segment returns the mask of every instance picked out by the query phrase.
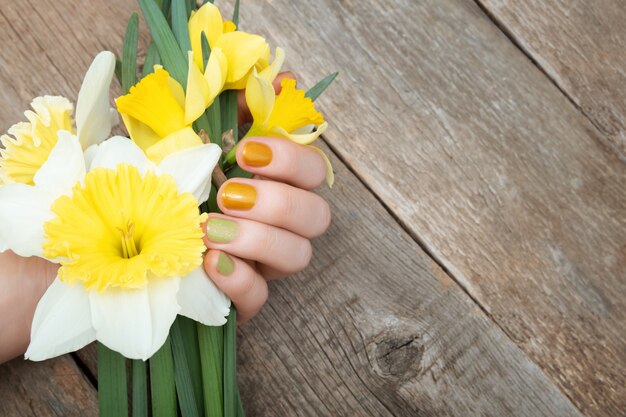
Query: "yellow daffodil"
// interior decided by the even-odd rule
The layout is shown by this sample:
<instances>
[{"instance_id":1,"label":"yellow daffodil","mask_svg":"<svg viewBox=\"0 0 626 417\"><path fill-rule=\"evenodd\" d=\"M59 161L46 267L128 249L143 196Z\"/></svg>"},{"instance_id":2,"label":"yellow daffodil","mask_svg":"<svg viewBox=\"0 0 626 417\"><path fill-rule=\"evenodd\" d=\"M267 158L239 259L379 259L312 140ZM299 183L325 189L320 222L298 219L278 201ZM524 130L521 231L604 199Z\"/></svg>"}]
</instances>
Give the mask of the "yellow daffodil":
<instances>
[{"instance_id":1,"label":"yellow daffodil","mask_svg":"<svg viewBox=\"0 0 626 417\"><path fill-rule=\"evenodd\" d=\"M233 89L237 87L241 88L245 87L245 78L250 72L254 66L258 64L268 66L270 48L264 38L260 36L236 30L234 23L229 21L224 22L219 9L213 4L208 2L191 15L188 24L191 45L193 53L193 61L198 69L204 72L204 66L201 42L201 33L205 34L211 50L211 56L216 48L222 51L227 65L227 73L225 77L224 89Z\"/></svg>"},{"instance_id":2,"label":"yellow daffodil","mask_svg":"<svg viewBox=\"0 0 626 417\"><path fill-rule=\"evenodd\" d=\"M208 325L223 325L229 312L230 300L211 283L202 266L204 250L202 224L206 216L199 213L198 205L208 198L211 173L221 154L221 149L215 144L201 145L170 154L158 164L152 163L138 146L127 138L115 137L93 147L88 158L74 135L61 130L57 143L35 178L35 185L10 184L0 188L0 241L5 241L9 248L25 256L39 256L60 264L58 275L37 306L31 330L31 342L26 354L26 359L43 360L76 350L95 340L129 358L147 360L162 346L178 313Z\"/></svg>"},{"instance_id":3,"label":"yellow daffodil","mask_svg":"<svg viewBox=\"0 0 626 417\"><path fill-rule=\"evenodd\" d=\"M284 78L281 84L282 90L277 96L271 82L268 78L255 73L249 78L245 92L247 103L253 118L253 122L246 137L257 136L264 136L281 137L303 145L308 145L314 141L327 129L328 125L321 113L316 110L313 101L305 95L305 91L296 89L296 81L290 78ZM310 146L324 158L327 166L327 172L326 181L330 187L334 183L334 176L332 167L328 158L320 149Z\"/></svg>"},{"instance_id":4,"label":"yellow daffodil","mask_svg":"<svg viewBox=\"0 0 626 417\"><path fill-rule=\"evenodd\" d=\"M78 96L75 121L72 116L74 106L68 99L58 96L45 96L35 98L31 104L33 111L24 112L28 122L23 122L13 125L8 131L8 135L3 135L0 140L4 149L0 151L0 184L20 183L33 185L36 173L46 161L58 139L57 132L63 130L73 132L76 123L78 139L84 149L105 139L109 136L112 127L116 122L116 114L111 111L109 103L109 89L115 66L115 56L110 52L101 52L95 58L86 74Z\"/></svg>"},{"instance_id":5,"label":"yellow daffodil","mask_svg":"<svg viewBox=\"0 0 626 417\"><path fill-rule=\"evenodd\" d=\"M146 153L151 160L158 162L173 152L187 148L197 146L203 143L199 136L194 132L191 126L194 121L204 112L205 108L197 105L197 95L204 96L205 92L192 90L187 98L181 85L169 75L167 71L161 67L157 66L154 72L145 77L136 85L131 88L129 93L116 99L117 108L131 137Z\"/></svg>"}]
</instances>

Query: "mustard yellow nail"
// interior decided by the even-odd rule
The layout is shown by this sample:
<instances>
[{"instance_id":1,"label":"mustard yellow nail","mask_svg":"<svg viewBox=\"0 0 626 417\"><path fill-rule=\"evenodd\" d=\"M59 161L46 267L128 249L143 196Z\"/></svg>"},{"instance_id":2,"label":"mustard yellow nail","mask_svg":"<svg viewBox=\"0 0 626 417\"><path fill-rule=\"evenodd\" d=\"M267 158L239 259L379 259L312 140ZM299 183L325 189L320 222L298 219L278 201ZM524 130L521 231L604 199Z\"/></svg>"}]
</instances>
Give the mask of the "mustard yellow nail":
<instances>
[{"instance_id":1,"label":"mustard yellow nail","mask_svg":"<svg viewBox=\"0 0 626 417\"><path fill-rule=\"evenodd\" d=\"M227 209L236 210L249 210L256 204L257 193L254 187L246 184L231 182L222 187L221 198L223 204Z\"/></svg>"},{"instance_id":2,"label":"mustard yellow nail","mask_svg":"<svg viewBox=\"0 0 626 417\"><path fill-rule=\"evenodd\" d=\"M272 152L271 148L264 144L256 142L246 142L243 149L242 154L243 159L246 164L252 166L257 167L261 167L266 166L270 164L272 160Z\"/></svg>"}]
</instances>

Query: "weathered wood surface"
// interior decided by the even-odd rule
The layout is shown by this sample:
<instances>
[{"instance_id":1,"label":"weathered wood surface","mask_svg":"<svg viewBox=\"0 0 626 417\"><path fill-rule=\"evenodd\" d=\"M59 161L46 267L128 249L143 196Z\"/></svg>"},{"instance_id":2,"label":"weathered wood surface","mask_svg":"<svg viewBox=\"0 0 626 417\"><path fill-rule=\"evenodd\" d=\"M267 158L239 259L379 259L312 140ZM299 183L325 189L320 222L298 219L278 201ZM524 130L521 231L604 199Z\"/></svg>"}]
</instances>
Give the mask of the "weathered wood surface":
<instances>
[{"instance_id":1,"label":"weathered wood surface","mask_svg":"<svg viewBox=\"0 0 626 417\"><path fill-rule=\"evenodd\" d=\"M577 0L478 0L493 18L514 40L550 77L573 101L602 133L610 145L626 160L626 3L622 0L597 0L593 1Z\"/></svg>"},{"instance_id":2,"label":"weathered wood surface","mask_svg":"<svg viewBox=\"0 0 626 417\"><path fill-rule=\"evenodd\" d=\"M285 46L290 53L290 65L309 85L328 71L341 70L340 78L321 103L333 126L325 137L331 146L379 197L406 228L452 275L504 331L550 376L586 415L623 415L626 405L626 167L602 142L602 134L494 24L474 2L455 0L421 1L399 0L392 5L374 0L297 2L274 0L247 3L242 10L243 29L265 33L274 44Z\"/></svg>"},{"instance_id":3,"label":"weathered wood surface","mask_svg":"<svg viewBox=\"0 0 626 417\"><path fill-rule=\"evenodd\" d=\"M41 363L29 362L17 359L0 366L0 416L7 417L55 417L59 416L76 417L98 416L97 394L95 389L68 355Z\"/></svg>"},{"instance_id":4,"label":"weathered wood surface","mask_svg":"<svg viewBox=\"0 0 626 417\"><path fill-rule=\"evenodd\" d=\"M617 276L624 267L624 198L618 185L625 179L620 164L593 139L601 135L501 33L472 2L396 2L395 8L382 8L380 1L296 3L276 0L269 2L243 2L242 29L263 31L273 42L287 47L289 63L310 86L323 72L340 69L343 76L321 102L333 126L326 139L360 179L335 158L338 186L323 193L332 203L335 217L329 234L315 242L316 258L309 271L275 285L267 309L240 330L240 381L250 416L583 415L618 415L624 387L623 282ZM18 119L32 96L46 92L74 98L91 57L100 49L119 50L125 21L135 4L121 0L106 3L71 0L37 3L37 13L24 16L24 3L0 1L1 131ZM26 377L20 372L5 376L6 364L0 370L0 403ZM438 267L419 245L425 247L464 288ZM73 24L63 23L70 14Z\"/></svg>"}]
</instances>

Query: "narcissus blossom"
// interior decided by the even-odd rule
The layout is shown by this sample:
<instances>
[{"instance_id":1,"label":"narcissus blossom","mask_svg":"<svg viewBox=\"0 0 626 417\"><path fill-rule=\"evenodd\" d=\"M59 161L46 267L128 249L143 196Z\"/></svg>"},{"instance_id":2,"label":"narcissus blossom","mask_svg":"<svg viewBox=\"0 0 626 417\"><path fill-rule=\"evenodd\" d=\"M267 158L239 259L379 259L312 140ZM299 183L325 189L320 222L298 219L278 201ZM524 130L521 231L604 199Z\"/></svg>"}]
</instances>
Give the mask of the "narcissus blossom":
<instances>
[{"instance_id":1,"label":"narcissus blossom","mask_svg":"<svg viewBox=\"0 0 626 417\"><path fill-rule=\"evenodd\" d=\"M208 198L211 173L221 154L220 147L212 144L196 146L169 155L158 164L152 163L138 146L127 138L115 137L93 147L87 160L76 137L63 130L49 157L35 176L34 185L12 184L0 188L0 222L11 227L0 229L1 236L9 248L25 256L39 256L60 264L58 275L37 306L31 332L31 342L26 354L26 359L43 360L76 350L95 340L129 358L147 360L162 346L177 315L181 314L208 325L223 325L231 302L208 279L202 266L204 248L201 225L205 220L197 206Z\"/></svg>"}]
</instances>

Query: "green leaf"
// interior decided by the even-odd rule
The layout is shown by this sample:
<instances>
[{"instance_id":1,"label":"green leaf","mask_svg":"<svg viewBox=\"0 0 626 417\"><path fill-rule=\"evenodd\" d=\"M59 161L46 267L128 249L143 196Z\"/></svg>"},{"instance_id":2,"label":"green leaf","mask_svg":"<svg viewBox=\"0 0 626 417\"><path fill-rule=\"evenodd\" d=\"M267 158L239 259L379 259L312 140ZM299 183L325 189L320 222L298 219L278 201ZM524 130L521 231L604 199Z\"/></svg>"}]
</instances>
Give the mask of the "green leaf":
<instances>
[{"instance_id":1,"label":"green leaf","mask_svg":"<svg viewBox=\"0 0 626 417\"><path fill-rule=\"evenodd\" d=\"M149 45L143 67L142 74L144 77L149 74L152 73L155 65L160 65L161 63L160 54L159 56L158 50L154 42L151 42Z\"/></svg>"},{"instance_id":2,"label":"green leaf","mask_svg":"<svg viewBox=\"0 0 626 417\"><path fill-rule=\"evenodd\" d=\"M183 336L184 344L191 377L194 389L194 396L200 412L202 412L204 406L203 402L202 379L199 344L196 326L196 322L193 320L183 316L178 316L177 320L179 321Z\"/></svg>"},{"instance_id":3,"label":"green leaf","mask_svg":"<svg viewBox=\"0 0 626 417\"><path fill-rule=\"evenodd\" d=\"M121 86L122 80L121 72L122 70L122 62L118 59L116 59L116 62L114 72L117 79Z\"/></svg>"},{"instance_id":4,"label":"green leaf","mask_svg":"<svg viewBox=\"0 0 626 417\"><path fill-rule=\"evenodd\" d=\"M237 394L236 361L236 309L231 307L227 323L224 327L224 375L223 379L224 389L224 416L236 416L237 410L236 398Z\"/></svg>"},{"instance_id":5,"label":"green leaf","mask_svg":"<svg viewBox=\"0 0 626 417\"><path fill-rule=\"evenodd\" d=\"M137 83L137 77L136 73L137 61L138 33L138 17L137 13L133 13L128 23L125 34L122 53L121 78L122 91L126 94L131 89L129 88Z\"/></svg>"},{"instance_id":6,"label":"green leaf","mask_svg":"<svg viewBox=\"0 0 626 417\"><path fill-rule=\"evenodd\" d=\"M148 417L148 407L146 363L141 360L132 360L132 417Z\"/></svg>"},{"instance_id":7,"label":"green leaf","mask_svg":"<svg viewBox=\"0 0 626 417\"><path fill-rule=\"evenodd\" d=\"M314 102L318 98L335 79L340 73L336 72L329 75L316 84L315 86L308 90L305 96L311 98Z\"/></svg>"},{"instance_id":8,"label":"green leaf","mask_svg":"<svg viewBox=\"0 0 626 417\"><path fill-rule=\"evenodd\" d=\"M174 366L170 341L169 336L164 345L153 356L149 361L150 369L151 394L152 402L152 413L153 417L175 417L177 414L177 407Z\"/></svg>"},{"instance_id":9,"label":"green leaf","mask_svg":"<svg viewBox=\"0 0 626 417\"><path fill-rule=\"evenodd\" d=\"M127 382L126 367L126 361L124 357L118 353L111 350L102 344L98 342L97 347L98 381L99 415L102 417L128 417L128 411Z\"/></svg>"},{"instance_id":10,"label":"green leaf","mask_svg":"<svg viewBox=\"0 0 626 417\"><path fill-rule=\"evenodd\" d=\"M234 10L233 12L233 16L232 20L236 27L239 28L239 12L240 0L235 0Z\"/></svg>"},{"instance_id":11,"label":"green leaf","mask_svg":"<svg viewBox=\"0 0 626 417\"><path fill-rule=\"evenodd\" d=\"M153 41L156 45L164 67L170 74L170 75L182 85L184 90L186 88L187 74L187 59L181 50L172 31L169 26L162 12L153 0L138 0L140 6L151 33Z\"/></svg>"},{"instance_id":12,"label":"green leaf","mask_svg":"<svg viewBox=\"0 0 626 417\"><path fill-rule=\"evenodd\" d=\"M187 0L173 0L171 7L172 19L172 30L180 48L184 55L187 56L186 51L191 50L190 37L188 28L187 11Z\"/></svg>"},{"instance_id":13,"label":"green leaf","mask_svg":"<svg viewBox=\"0 0 626 417\"><path fill-rule=\"evenodd\" d=\"M237 90L228 90L220 93L221 121L222 132L232 129L235 141L238 142L238 111Z\"/></svg>"},{"instance_id":14,"label":"green leaf","mask_svg":"<svg viewBox=\"0 0 626 417\"><path fill-rule=\"evenodd\" d=\"M193 384L184 344L184 340L180 322L177 318L174 322L170 330L171 343L174 362L174 369L176 389L178 397L182 417L200 417L200 411L196 402Z\"/></svg>"},{"instance_id":15,"label":"green leaf","mask_svg":"<svg viewBox=\"0 0 626 417\"><path fill-rule=\"evenodd\" d=\"M197 5L196 0L187 0L187 18L189 18L193 10L194 11L197 7Z\"/></svg>"},{"instance_id":16,"label":"green leaf","mask_svg":"<svg viewBox=\"0 0 626 417\"><path fill-rule=\"evenodd\" d=\"M223 344L224 336L222 327L206 326L197 322L197 330L200 350L205 412L205 417L223 417L223 365Z\"/></svg>"},{"instance_id":17,"label":"green leaf","mask_svg":"<svg viewBox=\"0 0 626 417\"><path fill-rule=\"evenodd\" d=\"M242 402L239 390L237 392L237 417L245 417L245 414L243 406L243 402Z\"/></svg>"},{"instance_id":18,"label":"green leaf","mask_svg":"<svg viewBox=\"0 0 626 417\"><path fill-rule=\"evenodd\" d=\"M221 111L220 101L217 97L205 113L207 119L208 129L206 130L212 143L214 143L221 147L222 145ZM210 55L210 48L205 32L201 33L202 56L205 68L206 68Z\"/></svg>"},{"instance_id":19,"label":"green leaf","mask_svg":"<svg viewBox=\"0 0 626 417\"><path fill-rule=\"evenodd\" d=\"M204 31L202 31L201 34L201 38L202 56L205 68L207 66L211 51L210 46L208 42L208 40Z\"/></svg>"}]
</instances>

